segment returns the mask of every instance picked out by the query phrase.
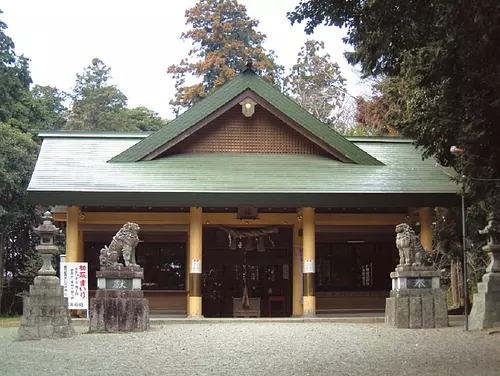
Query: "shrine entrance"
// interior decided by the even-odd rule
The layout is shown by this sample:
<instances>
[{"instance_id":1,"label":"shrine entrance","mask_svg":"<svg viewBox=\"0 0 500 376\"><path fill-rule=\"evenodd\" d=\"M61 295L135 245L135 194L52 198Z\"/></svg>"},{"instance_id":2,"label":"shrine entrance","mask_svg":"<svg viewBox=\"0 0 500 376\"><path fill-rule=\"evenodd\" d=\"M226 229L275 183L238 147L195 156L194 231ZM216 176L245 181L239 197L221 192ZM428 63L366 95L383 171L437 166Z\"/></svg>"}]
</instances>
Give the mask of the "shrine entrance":
<instances>
[{"instance_id":1,"label":"shrine entrance","mask_svg":"<svg viewBox=\"0 0 500 376\"><path fill-rule=\"evenodd\" d=\"M258 248L258 239L252 239L250 246L245 239L237 239L236 247L230 249L227 232L216 228L205 228L203 234L203 263L202 296L203 316L208 317L236 317L235 309L241 309L245 285L247 289L251 303L254 317L280 317L291 316L292 298L292 228L279 228L277 233L267 237L264 242L265 250Z\"/></svg>"}]
</instances>

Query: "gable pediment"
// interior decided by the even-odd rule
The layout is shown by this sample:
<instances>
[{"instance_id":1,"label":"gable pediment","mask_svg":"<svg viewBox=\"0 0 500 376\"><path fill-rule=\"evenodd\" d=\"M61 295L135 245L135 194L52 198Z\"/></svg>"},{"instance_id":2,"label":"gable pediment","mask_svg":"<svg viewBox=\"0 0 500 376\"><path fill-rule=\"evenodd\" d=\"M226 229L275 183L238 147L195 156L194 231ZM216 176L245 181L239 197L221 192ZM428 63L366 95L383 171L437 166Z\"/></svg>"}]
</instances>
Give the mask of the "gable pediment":
<instances>
[{"instance_id":1,"label":"gable pediment","mask_svg":"<svg viewBox=\"0 0 500 376\"><path fill-rule=\"evenodd\" d=\"M318 120L292 100L249 69L245 71L161 129L110 160L110 162L128 162L151 160L172 154L206 152L306 154L328 155L339 161L350 163L372 165L384 165L382 163ZM247 118L243 115L239 103L248 97L257 103L255 115Z\"/></svg>"},{"instance_id":2,"label":"gable pediment","mask_svg":"<svg viewBox=\"0 0 500 376\"><path fill-rule=\"evenodd\" d=\"M243 116L240 104L236 104L228 110L196 132L164 151L160 156L166 156L171 154L194 153L208 153L212 152L227 153L265 153L288 154L309 154L326 156L331 154L314 142L292 128L283 121L259 105L255 106L255 113L250 117Z\"/></svg>"}]
</instances>

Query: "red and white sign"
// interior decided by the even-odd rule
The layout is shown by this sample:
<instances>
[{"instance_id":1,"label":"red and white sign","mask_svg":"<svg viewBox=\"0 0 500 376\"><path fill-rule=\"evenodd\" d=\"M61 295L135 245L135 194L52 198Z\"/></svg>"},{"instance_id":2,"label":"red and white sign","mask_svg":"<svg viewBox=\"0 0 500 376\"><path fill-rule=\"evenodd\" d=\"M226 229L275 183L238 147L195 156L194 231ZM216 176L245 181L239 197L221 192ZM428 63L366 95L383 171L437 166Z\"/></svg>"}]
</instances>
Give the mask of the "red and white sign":
<instances>
[{"instance_id":1,"label":"red and white sign","mask_svg":"<svg viewBox=\"0 0 500 376\"><path fill-rule=\"evenodd\" d=\"M201 260L199 259L192 259L191 268L191 273L197 274L201 274Z\"/></svg>"},{"instance_id":2,"label":"red and white sign","mask_svg":"<svg viewBox=\"0 0 500 376\"><path fill-rule=\"evenodd\" d=\"M89 301L88 292L88 263L84 262L61 262L60 282L64 289L64 297L68 297L68 309L75 309L88 310Z\"/></svg>"}]
</instances>

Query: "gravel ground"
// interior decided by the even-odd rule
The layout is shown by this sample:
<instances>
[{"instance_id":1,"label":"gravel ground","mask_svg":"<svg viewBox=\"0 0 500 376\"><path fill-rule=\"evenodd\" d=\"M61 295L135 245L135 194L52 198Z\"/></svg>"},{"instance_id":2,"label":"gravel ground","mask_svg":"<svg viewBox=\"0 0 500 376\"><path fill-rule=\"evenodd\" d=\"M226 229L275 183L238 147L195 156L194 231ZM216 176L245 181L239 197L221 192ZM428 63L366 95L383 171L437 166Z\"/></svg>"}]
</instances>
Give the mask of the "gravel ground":
<instances>
[{"instance_id":1,"label":"gravel ground","mask_svg":"<svg viewBox=\"0 0 500 376\"><path fill-rule=\"evenodd\" d=\"M170 324L155 326L148 332L120 334L86 334L86 327L75 327L80 334L72 338L22 342L16 340L17 328L0 328L0 375L185 375L406 375L500 375L500 333L464 332L461 327L429 330L396 330L380 324L294 323L232 323Z\"/></svg>"}]
</instances>

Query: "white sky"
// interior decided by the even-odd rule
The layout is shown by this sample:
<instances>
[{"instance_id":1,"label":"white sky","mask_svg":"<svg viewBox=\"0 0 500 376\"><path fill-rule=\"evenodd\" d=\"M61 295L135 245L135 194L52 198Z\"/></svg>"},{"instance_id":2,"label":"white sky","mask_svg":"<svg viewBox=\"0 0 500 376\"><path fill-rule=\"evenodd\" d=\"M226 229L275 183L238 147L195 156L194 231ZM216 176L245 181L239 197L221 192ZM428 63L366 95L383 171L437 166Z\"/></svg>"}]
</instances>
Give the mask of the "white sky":
<instances>
[{"instance_id":1,"label":"white sky","mask_svg":"<svg viewBox=\"0 0 500 376\"><path fill-rule=\"evenodd\" d=\"M129 107L145 106L167 118L173 118L169 102L174 96L174 82L166 72L169 65L179 63L182 58L187 56L191 44L180 40L181 33L186 30L184 11L196 4L196 0L140 0L3 0L0 9L4 12L0 17L8 26L7 33L15 42L17 55L23 54L31 59L30 67L34 84L54 86L69 93L74 85L76 76L96 57L104 61L112 70L113 81L128 98ZM289 68L295 63L298 51L308 38L324 41L326 49L339 64L346 79L348 92L353 95L363 94L369 91L366 86L360 83L359 74L344 60L343 53L348 47L341 42L345 31L332 27L319 27L313 36L306 36L303 25L291 26L285 13L294 9L300 0L239 0L240 4L246 5L249 16L260 21L258 30L268 36L263 47L276 51L277 62Z\"/></svg>"}]
</instances>

